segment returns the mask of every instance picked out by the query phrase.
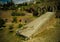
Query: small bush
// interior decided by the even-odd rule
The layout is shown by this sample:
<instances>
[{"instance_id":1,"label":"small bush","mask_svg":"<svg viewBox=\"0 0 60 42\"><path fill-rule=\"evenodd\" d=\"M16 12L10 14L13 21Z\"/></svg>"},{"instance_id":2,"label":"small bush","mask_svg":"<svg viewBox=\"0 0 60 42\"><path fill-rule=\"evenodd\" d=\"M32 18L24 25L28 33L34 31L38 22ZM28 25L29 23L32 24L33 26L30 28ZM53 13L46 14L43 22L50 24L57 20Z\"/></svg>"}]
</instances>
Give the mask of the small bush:
<instances>
[{"instance_id":1,"label":"small bush","mask_svg":"<svg viewBox=\"0 0 60 42\"><path fill-rule=\"evenodd\" d=\"M23 21L21 20L20 18L19 22Z\"/></svg>"},{"instance_id":2,"label":"small bush","mask_svg":"<svg viewBox=\"0 0 60 42\"><path fill-rule=\"evenodd\" d=\"M25 20L25 23L27 23L27 20Z\"/></svg>"},{"instance_id":3,"label":"small bush","mask_svg":"<svg viewBox=\"0 0 60 42\"><path fill-rule=\"evenodd\" d=\"M10 15L15 16L25 16L25 14L23 13L12 12L12 14Z\"/></svg>"},{"instance_id":4,"label":"small bush","mask_svg":"<svg viewBox=\"0 0 60 42\"><path fill-rule=\"evenodd\" d=\"M9 28L11 31L13 29L13 25L10 25Z\"/></svg>"},{"instance_id":5,"label":"small bush","mask_svg":"<svg viewBox=\"0 0 60 42\"><path fill-rule=\"evenodd\" d=\"M10 30L10 32L13 32L13 30Z\"/></svg>"},{"instance_id":6,"label":"small bush","mask_svg":"<svg viewBox=\"0 0 60 42\"><path fill-rule=\"evenodd\" d=\"M13 21L11 21L17 23L17 17L13 17Z\"/></svg>"},{"instance_id":7,"label":"small bush","mask_svg":"<svg viewBox=\"0 0 60 42\"><path fill-rule=\"evenodd\" d=\"M33 8L24 9L28 12L31 13L34 11L34 8Z\"/></svg>"},{"instance_id":8,"label":"small bush","mask_svg":"<svg viewBox=\"0 0 60 42\"><path fill-rule=\"evenodd\" d=\"M13 29L13 25L10 25L9 27L9 31L11 34L14 30Z\"/></svg>"},{"instance_id":9,"label":"small bush","mask_svg":"<svg viewBox=\"0 0 60 42\"><path fill-rule=\"evenodd\" d=\"M3 27L1 27L0 30L3 30Z\"/></svg>"},{"instance_id":10,"label":"small bush","mask_svg":"<svg viewBox=\"0 0 60 42\"><path fill-rule=\"evenodd\" d=\"M20 24L19 23L18 28L20 28L24 25Z\"/></svg>"}]
</instances>

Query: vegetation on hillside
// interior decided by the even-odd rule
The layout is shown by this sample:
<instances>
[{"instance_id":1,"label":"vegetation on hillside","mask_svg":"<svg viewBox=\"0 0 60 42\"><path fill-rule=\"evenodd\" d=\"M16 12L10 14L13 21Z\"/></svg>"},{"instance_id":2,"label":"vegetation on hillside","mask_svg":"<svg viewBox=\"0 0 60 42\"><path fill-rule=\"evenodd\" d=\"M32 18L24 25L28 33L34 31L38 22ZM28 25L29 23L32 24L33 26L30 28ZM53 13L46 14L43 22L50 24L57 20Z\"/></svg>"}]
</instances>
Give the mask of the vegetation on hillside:
<instances>
[{"instance_id":1,"label":"vegetation on hillside","mask_svg":"<svg viewBox=\"0 0 60 42\"><path fill-rule=\"evenodd\" d=\"M13 12L12 11L11 16L25 16L25 13L21 13Z\"/></svg>"},{"instance_id":2,"label":"vegetation on hillside","mask_svg":"<svg viewBox=\"0 0 60 42\"><path fill-rule=\"evenodd\" d=\"M4 18L3 20L0 16L0 29L2 26L3 28L5 23Z\"/></svg>"}]
</instances>

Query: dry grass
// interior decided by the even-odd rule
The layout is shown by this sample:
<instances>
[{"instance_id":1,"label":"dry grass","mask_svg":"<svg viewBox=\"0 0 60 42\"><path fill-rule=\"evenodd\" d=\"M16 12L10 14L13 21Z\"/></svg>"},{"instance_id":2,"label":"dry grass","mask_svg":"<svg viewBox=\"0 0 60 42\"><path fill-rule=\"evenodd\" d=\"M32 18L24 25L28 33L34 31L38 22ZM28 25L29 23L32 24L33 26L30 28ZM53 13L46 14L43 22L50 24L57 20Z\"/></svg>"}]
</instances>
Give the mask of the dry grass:
<instances>
[{"instance_id":1,"label":"dry grass","mask_svg":"<svg viewBox=\"0 0 60 42\"><path fill-rule=\"evenodd\" d=\"M60 25L59 23L60 23L60 19L56 19L57 21L55 25L53 25L53 27L49 27L50 29L46 29L43 33L41 33L35 36L37 36L31 39L31 40L25 41L21 39L21 37L16 35L16 30L18 29L17 26L19 24L19 22L18 23L13 23L13 27L15 27L13 28L13 32L10 32L10 30L9 30L9 25L11 25L12 23L11 22L9 22L6 25L6 27L3 30L0 30L0 42L58 42L60 40L60 27L59 27ZM3 18L9 18L10 19L11 17L10 13L9 13L10 11L6 13L6 11L5 12L3 12L4 15L1 15L1 17L3 17ZM33 17L33 16L28 16L28 15L23 17L18 17L18 21L20 18L24 18L25 19L26 18L34 20L36 17ZM59 26L58 25L59 25Z\"/></svg>"},{"instance_id":2,"label":"dry grass","mask_svg":"<svg viewBox=\"0 0 60 42\"><path fill-rule=\"evenodd\" d=\"M19 28L14 27L13 32L8 32L10 31L9 28L9 27L10 24L8 22L9 25L7 25L7 27L0 31L0 42L58 42L59 38L59 36L58 38L60 31L59 33L59 29L58 26L55 26L58 25L58 23L55 25L54 25L52 29L50 26L50 29L46 30L42 33L39 34L35 37L30 40L26 41L22 40L21 37L16 35L16 30ZM18 23L13 23L13 25L17 26ZM60 19L59 18L59 20L60 20ZM60 24L59 24L59 25L60 25Z\"/></svg>"},{"instance_id":3,"label":"dry grass","mask_svg":"<svg viewBox=\"0 0 60 42\"><path fill-rule=\"evenodd\" d=\"M20 28L18 28L18 24L20 24L21 22L18 21L21 19L22 19L22 24L24 24L24 20L27 20L28 20L28 23L37 18L32 16L33 15L27 15L32 13L27 13L26 16L17 16L17 18L18 22L16 23L12 23L11 21L13 17L11 16L12 10L7 10L9 11L2 11L2 14L0 16L3 18L7 18L8 20L8 21L5 25L7 26L2 30L0 30L0 42L23 42L23 40L21 40L21 37L16 35L16 30ZM12 25L13 25L13 32L10 32L9 26ZM27 23L26 22L26 24L27 24Z\"/></svg>"}]
</instances>

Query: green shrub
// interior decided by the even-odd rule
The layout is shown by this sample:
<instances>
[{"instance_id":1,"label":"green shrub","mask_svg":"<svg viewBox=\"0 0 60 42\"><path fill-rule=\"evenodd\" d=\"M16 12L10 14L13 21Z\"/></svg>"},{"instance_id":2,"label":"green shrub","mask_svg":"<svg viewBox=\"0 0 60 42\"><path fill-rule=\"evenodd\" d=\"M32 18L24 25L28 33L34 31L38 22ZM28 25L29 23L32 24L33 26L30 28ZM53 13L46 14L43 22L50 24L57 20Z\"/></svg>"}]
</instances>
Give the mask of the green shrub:
<instances>
[{"instance_id":1,"label":"green shrub","mask_svg":"<svg viewBox=\"0 0 60 42\"><path fill-rule=\"evenodd\" d=\"M13 29L13 28L12 24L10 27L9 25L9 29Z\"/></svg>"},{"instance_id":2,"label":"green shrub","mask_svg":"<svg viewBox=\"0 0 60 42\"><path fill-rule=\"evenodd\" d=\"M5 22L0 16L0 28L4 26Z\"/></svg>"},{"instance_id":3,"label":"green shrub","mask_svg":"<svg viewBox=\"0 0 60 42\"><path fill-rule=\"evenodd\" d=\"M25 20L25 23L27 23L27 20Z\"/></svg>"},{"instance_id":4,"label":"green shrub","mask_svg":"<svg viewBox=\"0 0 60 42\"><path fill-rule=\"evenodd\" d=\"M20 28L24 25L20 24L19 23L18 28Z\"/></svg>"},{"instance_id":5,"label":"green shrub","mask_svg":"<svg viewBox=\"0 0 60 42\"><path fill-rule=\"evenodd\" d=\"M9 31L11 34L14 30L13 29L13 27L14 29L13 24L9 26Z\"/></svg>"},{"instance_id":6,"label":"green shrub","mask_svg":"<svg viewBox=\"0 0 60 42\"><path fill-rule=\"evenodd\" d=\"M12 14L10 15L15 16L25 16L25 14L23 13L12 12Z\"/></svg>"},{"instance_id":7,"label":"green shrub","mask_svg":"<svg viewBox=\"0 0 60 42\"><path fill-rule=\"evenodd\" d=\"M13 32L13 30L8 31L11 32Z\"/></svg>"},{"instance_id":8,"label":"green shrub","mask_svg":"<svg viewBox=\"0 0 60 42\"><path fill-rule=\"evenodd\" d=\"M17 23L17 17L13 17L13 21L11 21Z\"/></svg>"}]
</instances>

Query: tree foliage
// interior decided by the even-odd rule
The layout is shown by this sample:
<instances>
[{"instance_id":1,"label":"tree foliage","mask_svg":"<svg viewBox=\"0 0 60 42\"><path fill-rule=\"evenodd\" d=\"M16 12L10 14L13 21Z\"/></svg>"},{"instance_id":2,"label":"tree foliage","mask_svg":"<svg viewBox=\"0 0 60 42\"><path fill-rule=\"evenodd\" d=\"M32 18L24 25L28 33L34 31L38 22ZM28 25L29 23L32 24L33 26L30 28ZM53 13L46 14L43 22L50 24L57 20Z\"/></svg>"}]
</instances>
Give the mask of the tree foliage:
<instances>
[{"instance_id":1,"label":"tree foliage","mask_svg":"<svg viewBox=\"0 0 60 42\"><path fill-rule=\"evenodd\" d=\"M38 11L33 11L33 16L38 16Z\"/></svg>"}]
</instances>

